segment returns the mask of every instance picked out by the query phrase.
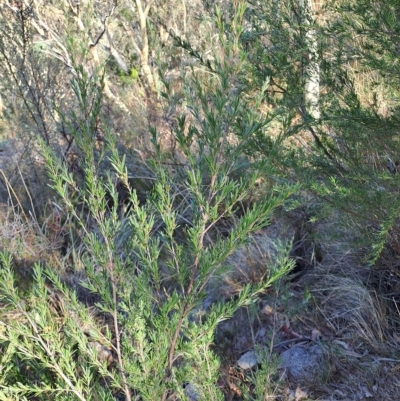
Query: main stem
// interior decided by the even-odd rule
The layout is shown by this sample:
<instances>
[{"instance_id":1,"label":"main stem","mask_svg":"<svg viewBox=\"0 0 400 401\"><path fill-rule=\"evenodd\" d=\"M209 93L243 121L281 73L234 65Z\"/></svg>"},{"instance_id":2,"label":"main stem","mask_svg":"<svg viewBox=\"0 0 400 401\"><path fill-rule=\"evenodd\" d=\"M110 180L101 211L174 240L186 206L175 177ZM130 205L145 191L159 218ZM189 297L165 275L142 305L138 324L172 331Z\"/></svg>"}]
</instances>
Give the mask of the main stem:
<instances>
[{"instance_id":1,"label":"main stem","mask_svg":"<svg viewBox=\"0 0 400 401\"><path fill-rule=\"evenodd\" d=\"M126 401L131 401L131 393L127 382L125 370L123 361L122 357L121 348L118 317L117 308L117 290L114 277L114 265L108 239L106 235L104 235L105 240L108 251L108 256L109 260L108 272L110 276L111 284L112 288L113 306L113 314L112 312L116 341L116 347L118 362L123 383L124 390L126 397Z\"/></svg>"},{"instance_id":2,"label":"main stem","mask_svg":"<svg viewBox=\"0 0 400 401\"><path fill-rule=\"evenodd\" d=\"M191 306L190 298L193 292L194 288L194 284L197 274L200 261L200 256L198 252L193 265L192 273L185 299L174 334L169 351L168 358L168 364L166 373L165 378L167 379L171 374L172 369L174 361L174 356L177 343L180 332L182 327L183 321L185 317L190 310L190 304ZM205 219L204 222L203 229L199 239L199 249L203 249L204 240L204 236L206 231L205 226ZM161 401L165 401L168 395L168 391L165 390L162 397Z\"/></svg>"}]
</instances>

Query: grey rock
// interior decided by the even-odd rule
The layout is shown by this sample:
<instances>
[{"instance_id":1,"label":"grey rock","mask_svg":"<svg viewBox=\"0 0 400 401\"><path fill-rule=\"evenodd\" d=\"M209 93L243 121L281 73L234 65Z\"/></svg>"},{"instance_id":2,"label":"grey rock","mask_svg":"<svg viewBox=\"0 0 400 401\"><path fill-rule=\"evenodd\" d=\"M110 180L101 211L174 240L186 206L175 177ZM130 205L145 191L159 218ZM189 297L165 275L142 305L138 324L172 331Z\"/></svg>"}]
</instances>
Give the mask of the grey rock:
<instances>
[{"instance_id":1,"label":"grey rock","mask_svg":"<svg viewBox=\"0 0 400 401\"><path fill-rule=\"evenodd\" d=\"M185 393L189 400L192 401L197 401L200 399L200 395L198 390L196 386L192 383L189 383L185 388Z\"/></svg>"},{"instance_id":2,"label":"grey rock","mask_svg":"<svg viewBox=\"0 0 400 401\"><path fill-rule=\"evenodd\" d=\"M241 357L237 362L240 368L244 369L242 370L247 370L251 369L256 366L260 362L255 351L249 351L241 356Z\"/></svg>"},{"instance_id":3,"label":"grey rock","mask_svg":"<svg viewBox=\"0 0 400 401\"><path fill-rule=\"evenodd\" d=\"M322 367L323 361L323 353L321 347L318 345L313 345L309 347L305 347L297 346L285 351L281 355L281 368L286 370L286 372L290 378L299 382L312 382L321 377L324 371Z\"/></svg>"}]
</instances>

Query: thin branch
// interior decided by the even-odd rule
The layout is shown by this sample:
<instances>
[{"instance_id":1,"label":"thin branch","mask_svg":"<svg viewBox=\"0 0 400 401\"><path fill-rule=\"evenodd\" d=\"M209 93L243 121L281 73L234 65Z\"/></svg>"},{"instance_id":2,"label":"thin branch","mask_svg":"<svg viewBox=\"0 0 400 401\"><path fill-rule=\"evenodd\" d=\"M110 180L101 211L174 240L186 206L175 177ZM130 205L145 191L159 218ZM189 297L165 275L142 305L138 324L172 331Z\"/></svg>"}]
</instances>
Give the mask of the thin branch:
<instances>
[{"instance_id":1,"label":"thin branch","mask_svg":"<svg viewBox=\"0 0 400 401\"><path fill-rule=\"evenodd\" d=\"M63 372L57 363L53 354L46 344L43 340L36 325L30 317L28 313L24 310L20 304L18 303L19 308L29 322L34 332L37 337L35 337L42 347L46 352L53 362L52 366L58 374L70 388L73 393L82 401L87 401L85 397L77 390L71 381Z\"/></svg>"},{"instance_id":2,"label":"thin branch","mask_svg":"<svg viewBox=\"0 0 400 401\"><path fill-rule=\"evenodd\" d=\"M113 306L113 312L112 314L116 340L116 350L120 371L122 378L124 389L125 394L127 401L131 401L131 393L128 384L124 364L122 357L121 345L120 340L120 333L117 307L118 303L117 296L117 289L115 281L114 272L114 263L113 259L112 248L109 242L109 239L103 230L102 235L104 239L108 255L108 265L107 269L109 274L112 288ZM97 219L100 227L103 227L103 222Z\"/></svg>"}]
</instances>

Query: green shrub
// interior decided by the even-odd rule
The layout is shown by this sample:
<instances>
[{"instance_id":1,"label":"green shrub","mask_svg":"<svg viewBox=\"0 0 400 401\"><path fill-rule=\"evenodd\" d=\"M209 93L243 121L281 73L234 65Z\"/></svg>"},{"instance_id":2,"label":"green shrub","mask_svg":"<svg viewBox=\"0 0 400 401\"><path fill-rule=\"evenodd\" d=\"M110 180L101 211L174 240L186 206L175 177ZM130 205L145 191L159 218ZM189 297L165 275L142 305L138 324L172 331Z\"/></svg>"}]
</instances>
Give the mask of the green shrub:
<instances>
[{"instance_id":1,"label":"green shrub","mask_svg":"<svg viewBox=\"0 0 400 401\"><path fill-rule=\"evenodd\" d=\"M43 152L53 187L60 197L60 206L71 218L83 234L84 250L80 254L85 272L76 272L82 279L77 287L62 281L53 266L35 265L32 288L28 294L20 294L16 285L10 255L1 254L0 283L0 302L5 311L0 320L1 375L0 380L1 397L47 399L111 400L120 395L128 399L165 400L173 394L187 400L189 388L199 399L218 400L224 397L216 385L219 372L219 361L212 349L214 332L219 322L232 316L237 309L255 301L258 295L294 267L287 254L262 282L245 286L236 298L216 300L201 320L194 319L193 311L201 306L211 282L229 270L225 262L228 256L247 241L251 233L267 225L274 210L288 198L296 188L271 182L263 198L242 207L256 186L257 178L268 175L268 161L256 163L248 159L239 171L238 162L244 142L230 142L227 138L244 111L240 94L231 88L231 63L217 61L217 73L206 82L195 75L187 84L186 101L191 111L191 118L178 117L174 135L184 163L173 166L167 163L155 132L153 139L157 156L148 163L154 185L145 203L140 203L136 193L129 185L125 157L120 157L111 134L107 133L103 150L96 151L94 131L98 120L102 118L102 77L95 74L90 77L79 67L71 84L80 106L60 118L73 135L82 155L80 165L84 175L83 183L79 184L60 159L42 142ZM130 211L121 215L116 183L122 183L129 192ZM249 115L241 125L251 135L260 125ZM86 305L77 295L85 287L95 302ZM113 171L103 171L102 162L108 158ZM223 220L231 226L228 232L217 229Z\"/></svg>"}]
</instances>

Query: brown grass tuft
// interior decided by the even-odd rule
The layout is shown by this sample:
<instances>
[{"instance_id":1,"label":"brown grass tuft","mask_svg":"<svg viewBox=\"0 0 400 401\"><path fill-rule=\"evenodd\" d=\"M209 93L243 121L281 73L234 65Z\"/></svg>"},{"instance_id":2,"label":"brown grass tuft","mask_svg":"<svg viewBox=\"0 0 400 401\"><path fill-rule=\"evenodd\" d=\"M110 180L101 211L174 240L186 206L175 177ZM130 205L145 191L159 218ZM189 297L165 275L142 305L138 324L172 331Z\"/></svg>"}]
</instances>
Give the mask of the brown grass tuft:
<instances>
[{"instance_id":1,"label":"brown grass tuft","mask_svg":"<svg viewBox=\"0 0 400 401\"><path fill-rule=\"evenodd\" d=\"M400 348L400 344L393 338L390 315L387 306L382 298L374 289L371 280L371 271L359 265L350 264L346 266L328 266L321 264L314 271L310 272L303 277L303 282L309 286L317 303L317 307L327 325L339 336L347 337L351 336L353 341L360 340L366 343L376 352L387 353Z\"/></svg>"}]
</instances>

